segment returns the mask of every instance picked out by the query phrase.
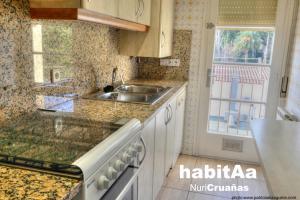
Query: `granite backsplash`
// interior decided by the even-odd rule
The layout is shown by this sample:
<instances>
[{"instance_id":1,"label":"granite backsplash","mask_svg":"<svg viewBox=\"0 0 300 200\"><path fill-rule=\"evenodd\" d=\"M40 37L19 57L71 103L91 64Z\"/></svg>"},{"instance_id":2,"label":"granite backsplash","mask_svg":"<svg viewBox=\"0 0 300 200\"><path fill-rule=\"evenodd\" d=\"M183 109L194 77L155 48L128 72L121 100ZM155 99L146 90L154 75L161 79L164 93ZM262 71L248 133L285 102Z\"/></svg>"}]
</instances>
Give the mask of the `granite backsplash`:
<instances>
[{"instance_id":1,"label":"granite backsplash","mask_svg":"<svg viewBox=\"0 0 300 200\"><path fill-rule=\"evenodd\" d=\"M173 55L169 58L174 59L180 59L180 67L160 66L160 59L156 58L141 58L140 60L141 62L137 65L139 66L138 71L138 76L141 78L158 79L173 80L184 81L188 80L190 61L191 48L192 32L191 30L174 30L173 49Z\"/></svg>"},{"instance_id":2,"label":"granite backsplash","mask_svg":"<svg viewBox=\"0 0 300 200\"><path fill-rule=\"evenodd\" d=\"M134 58L118 55L118 30L107 26L93 23L74 21L53 21L45 20L39 21L30 19L29 10L29 4L28 0L1 0L0 3L0 115L0 121L9 118L13 117L25 112L35 111L35 96L37 93L48 94L72 92L83 94L104 86L111 83L111 75L113 67L118 67L119 74L123 73L125 81L137 77L137 66ZM65 81L59 84L48 84L50 79L50 71L54 69L59 69ZM51 33L51 37L47 37L46 33ZM120 80L120 76L118 76L116 81ZM42 84L44 81L47 85ZM40 34L39 38L36 37Z\"/></svg>"}]
</instances>

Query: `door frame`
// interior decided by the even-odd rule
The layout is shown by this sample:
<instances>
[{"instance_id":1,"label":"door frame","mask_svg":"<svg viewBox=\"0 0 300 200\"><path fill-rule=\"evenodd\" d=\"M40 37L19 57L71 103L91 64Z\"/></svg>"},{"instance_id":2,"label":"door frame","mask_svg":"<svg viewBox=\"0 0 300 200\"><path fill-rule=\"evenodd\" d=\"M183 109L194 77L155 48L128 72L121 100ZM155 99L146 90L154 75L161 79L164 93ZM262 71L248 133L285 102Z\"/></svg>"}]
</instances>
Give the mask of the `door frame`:
<instances>
[{"instance_id":1,"label":"door frame","mask_svg":"<svg viewBox=\"0 0 300 200\"><path fill-rule=\"evenodd\" d=\"M217 24L219 0L207 0L206 18L206 22L203 26L201 31L202 35L202 43L200 51L198 67L198 78L199 90L194 93L195 95L199 95L198 110L198 122L197 132L194 138L193 150L193 154L199 156L213 157L234 160L259 163L259 159L255 147L254 139L250 137L229 136L207 133L207 126L209 107L209 102L210 88L206 86L208 69L212 67L215 32L215 28L211 29L207 29L207 23ZM278 0L277 15L275 29L275 36L271 74L270 75L270 84L268 92L268 100L266 118L272 119L276 119L276 114L280 96L281 78L287 62L288 62L288 55L292 32L292 27L295 8L297 5L298 0ZM242 140L243 142L243 151L242 153L222 151L222 146L223 138L229 139Z\"/></svg>"}]
</instances>

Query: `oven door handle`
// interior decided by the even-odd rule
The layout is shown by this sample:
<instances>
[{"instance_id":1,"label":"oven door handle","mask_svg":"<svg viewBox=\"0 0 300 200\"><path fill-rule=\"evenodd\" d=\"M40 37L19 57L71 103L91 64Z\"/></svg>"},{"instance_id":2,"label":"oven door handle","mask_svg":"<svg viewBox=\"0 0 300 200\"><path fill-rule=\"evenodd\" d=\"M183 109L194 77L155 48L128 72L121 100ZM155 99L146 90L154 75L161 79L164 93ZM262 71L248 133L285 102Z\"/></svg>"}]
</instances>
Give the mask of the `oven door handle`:
<instances>
[{"instance_id":1,"label":"oven door handle","mask_svg":"<svg viewBox=\"0 0 300 200\"><path fill-rule=\"evenodd\" d=\"M140 162L139 160L139 166L141 166L141 165L145 159L145 158L147 154L147 150L146 145L143 138L141 136L140 140L142 143L144 150L144 154L141 160Z\"/></svg>"},{"instance_id":2,"label":"oven door handle","mask_svg":"<svg viewBox=\"0 0 300 200\"><path fill-rule=\"evenodd\" d=\"M116 199L117 200L123 200L127 193L131 188L134 183L137 179L138 175L140 171L140 168L134 168L135 172L130 179L124 188L120 193Z\"/></svg>"}]
</instances>

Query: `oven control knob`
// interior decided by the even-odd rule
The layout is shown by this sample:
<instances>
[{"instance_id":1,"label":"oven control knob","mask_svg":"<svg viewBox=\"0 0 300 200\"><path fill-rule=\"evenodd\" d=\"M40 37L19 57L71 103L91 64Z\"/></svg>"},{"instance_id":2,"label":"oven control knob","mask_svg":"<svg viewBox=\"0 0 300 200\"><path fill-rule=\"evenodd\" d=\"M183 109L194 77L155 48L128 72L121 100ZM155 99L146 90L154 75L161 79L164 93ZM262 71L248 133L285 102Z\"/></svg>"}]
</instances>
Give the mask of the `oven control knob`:
<instances>
[{"instance_id":1,"label":"oven control knob","mask_svg":"<svg viewBox=\"0 0 300 200\"><path fill-rule=\"evenodd\" d=\"M137 155L137 151L134 147L130 147L128 151L129 155L130 155L134 157Z\"/></svg>"},{"instance_id":2,"label":"oven control knob","mask_svg":"<svg viewBox=\"0 0 300 200\"><path fill-rule=\"evenodd\" d=\"M129 163L131 160L131 158L129 154L128 153L124 153L122 156L122 161L126 162L124 163Z\"/></svg>"},{"instance_id":3,"label":"oven control knob","mask_svg":"<svg viewBox=\"0 0 300 200\"><path fill-rule=\"evenodd\" d=\"M113 179L117 178L118 173L113 167L109 167L107 171L107 175L108 179L112 180Z\"/></svg>"},{"instance_id":4,"label":"oven control knob","mask_svg":"<svg viewBox=\"0 0 300 200\"><path fill-rule=\"evenodd\" d=\"M103 175L99 177L97 181L97 183L98 189L103 190L107 189L109 188L109 184L110 182L108 178L105 176Z\"/></svg>"},{"instance_id":5,"label":"oven control knob","mask_svg":"<svg viewBox=\"0 0 300 200\"><path fill-rule=\"evenodd\" d=\"M138 152L142 152L143 148L144 147L140 144L136 143L134 146L137 151Z\"/></svg>"},{"instance_id":6,"label":"oven control knob","mask_svg":"<svg viewBox=\"0 0 300 200\"><path fill-rule=\"evenodd\" d=\"M114 165L114 168L118 171L123 171L125 168L125 163L120 160L117 160Z\"/></svg>"}]
</instances>

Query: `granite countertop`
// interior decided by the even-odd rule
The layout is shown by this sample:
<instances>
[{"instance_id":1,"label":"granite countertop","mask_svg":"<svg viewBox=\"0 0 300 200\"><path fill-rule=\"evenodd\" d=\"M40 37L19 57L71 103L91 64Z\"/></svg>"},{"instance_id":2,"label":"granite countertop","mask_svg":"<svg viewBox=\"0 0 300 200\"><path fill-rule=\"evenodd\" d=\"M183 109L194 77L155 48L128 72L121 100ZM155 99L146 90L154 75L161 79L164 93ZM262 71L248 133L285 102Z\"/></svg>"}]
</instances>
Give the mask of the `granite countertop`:
<instances>
[{"instance_id":1,"label":"granite countertop","mask_svg":"<svg viewBox=\"0 0 300 200\"><path fill-rule=\"evenodd\" d=\"M255 138L257 149L260 157L270 193L276 196L288 196L300 198L300 161L300 123L287 121L265 120L255 120L251 122L252 132Z\"/></svg>"},{"instance_id":2,"label":"granite countertop","mask_svg":"<svg viewBox=\"0 0 300 200\"><path fill-rule=\"evenodd\" d=\"M144 124L148 122L171 97L187 84L186 82L178 81L156 80L131 80L126 83L157 85L168 87L172 87L173 89L154 105L148 105L128 103L81 99L71 99L68 101L61 103L57 108L61 107L61 111L68 112L68 114L64 113L64 115L69 115L81 119L85 119L106 122L115 122L123 118L137 118ZM77 180L53 175L10 167L2 166L0 164L0 199L25 199L39 199L37 200L45 199L49 200L54 199L72 199L79 191L81 186L81 182ZM47 101L43 101L41 97L38 98L40 102L52 104L51 99L47 98ZM60 115L59 111L56 115ZM55 99L56 102L60 100Z\"/></svg>"},{"instance_id":3,"label":"granite countertop","mask_svg":"<svg viewBox=\"0 0 300 200\"><path fill-rule=\"evenodd\" d=\"M63 111L67 111L72 116L76 116L77 118L88 119L98 121L115 122L123 118L135 118L140 120L145 125L155 114L159 109L162 106L175 94L182 88L186 86L187 82L180 81L158 80L145 80L138 79L126 82L130 84L136 83L134 84L157 85L167 87L172 87L171 91L168 92L163 98L153 105L138 104L107 101L96 100L82 99L74 99L56 106L56 107Z\"/></svg>"},{"instance_id":4,"label":"granite countertop","mask_svg":"<svg viewBox=\"0 0 300 200\"><path fill-rule=\"evenodd\" d=\"M45 173L37 172L16 168L0 165L0 200L17 200L21 199L32 200L55 200L59 199L64 200L69 200L73 198L79 191L81 187L81 181L74 179L67 178L59 176L50 175Z\"/></svg>"}]
</instances>

